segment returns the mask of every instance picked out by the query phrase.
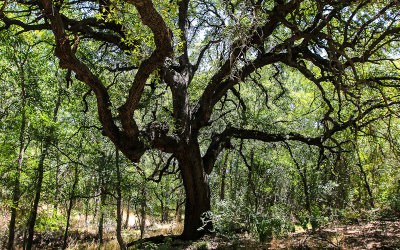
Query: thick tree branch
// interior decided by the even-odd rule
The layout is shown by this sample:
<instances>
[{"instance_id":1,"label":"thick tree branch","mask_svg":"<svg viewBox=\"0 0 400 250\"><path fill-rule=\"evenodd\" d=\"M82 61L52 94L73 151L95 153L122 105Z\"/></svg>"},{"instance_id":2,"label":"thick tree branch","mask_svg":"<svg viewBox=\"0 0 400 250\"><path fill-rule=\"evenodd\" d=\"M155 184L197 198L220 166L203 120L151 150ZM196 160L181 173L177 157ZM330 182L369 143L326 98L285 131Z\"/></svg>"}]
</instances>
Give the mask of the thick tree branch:
<instances>
[{"instance_id":1,"label":"thick tree branch","mask_svg":"<svg viewBox=\"0 0 400 250\"><path fill-rule=\"evenodd\" d=\"M188 9L190 0L180 0L179 2L178 0L179 9L178 22L178 26L181 32L180 39L183 44L182 50L182 54L179 58L180 67L190 65L188 51L188 30L189 26L188 15Z\"/></svg>"},{"instance_id":2,"label":"thick tree branch","mask_svg":"<svg viewBox=\"0 0 400 250\"><path fill-rule=\"evenodd\" d=\"M54 6L52 0L42 0L43 10L44 15L51 21L51 28L54 34L56 43L55 54L60 60L60 66L74 71L77 79L87 84L96 95L99 118L100 122L102 123L104 132L123 153L129 158L134 161L138 161L143 153L144 151L144 145L136 138L130 138L122 133L114 123L111 111L111 104L109 95L105 87L97 76L93 74L91 70L86 65L76 58L75 54L72 51L69 38L65 31L63 22L58 10Z\"/></svg>"},{"instance_id":3,"label":"thick tree branch","mask_svg":"<svg viewBox=\"0 0 400 250\"><path fill-rule=\"evenodd\" d=\"M143 24L148 26L152 31L154 35L154 39L156 46L156 48L147 60L146 58L140 65L130 89L128 97L124 105L119 108L119 111L123 128L128 135L134 137L138 136L138 131L137 126L133 118L133 114L136 107L139 102L147 80L152 72L162 66L166 58L173 55L172 38L172 32L166 25L163 19L154 7L154 6L151 0L127 0L127 2L133 4L137 9L142 19Z\"/></svg>"}]
</instances>

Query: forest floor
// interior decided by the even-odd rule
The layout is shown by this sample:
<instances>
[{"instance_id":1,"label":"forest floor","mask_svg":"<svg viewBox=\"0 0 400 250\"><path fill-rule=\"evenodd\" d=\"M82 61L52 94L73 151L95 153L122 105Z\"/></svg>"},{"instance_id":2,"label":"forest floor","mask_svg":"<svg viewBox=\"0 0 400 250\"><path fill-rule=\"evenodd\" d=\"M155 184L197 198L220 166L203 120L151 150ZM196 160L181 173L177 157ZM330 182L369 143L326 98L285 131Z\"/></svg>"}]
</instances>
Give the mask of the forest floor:
<instances>
[{"instance_id":1,"label":"forest floor","mask_svg":"<svg viewBox=\"0 0 400 250\"><path fill-rule=\"evenodd\" d=\"M361 221L350 224L343 224L338 222L329 224L315 231L310 230L308 231L294 233L285 237L279 238L272 241L268 247L271 248L311 248L315 249L326 248L355 249L371 249L400 248L400 218L389 218L372 221Z\"/></svg>"},{"instance_id":2,"label":"forest floor","mask_svg":"<svg viewBox=\"0 0 400 250\"><path fill-rule=\"evenodd\" d=\"M270 241L266 243L260 243L255 236L247 233L231 234L230 236L218 234L205 236L197 241L187 242L177 240L157 245L154 244L138 246L137 249L185 249L189 250L196 249L279 249L283 248L294 249L323 249L327 248L334 249L400 249L400 217L389 217L369 221L363 220L356 220L351 223L346 224L339 222L330 223L315 231L311 230L305 231L297 230L297 232L283 236L275 237ZM112 224L105 225L104 242L101 246L95 239L97 233L94 226L82 225L82 220L75 219L69 234L69 245L68 249L102 249L106 250L119 249ZM49 231L35 234L35 249L59 249L62 245L63 231ZM149 223L146 233L143 237L149 237L162 234L167 235L179 234L183 228L182 224L171 223L167 224ZM134 240L139 238L140 232L134 225L135 224L132 220L129 228L123 231L123 236L125 240ZM5 231L7 223L0 223L2 231ZM21 235L16 241L19 247L22 242ZM5 232L1 232L3 241L5 238Z\"/></svg>"},{"instance_id":3,"label":"forest floor","mask_svg":"<svg viewBox=\"0 0 400 250\"><path fill-rule=\"evenodd\" d=\"M283 249L343 249L400 249L400 218L391 218L389 219L382 219L374 221L361 221L350 224L343 224L338 222L329 224L314 231L311 230L293 233L288 235L275 238L271 241L263 244L259 243L255 237L247 234L242 234L229 237L220 235L210 236L206 236L199 240L190 244L183 244L179 245L179 242L166 249Z\"/></svg>"}]
</instances>

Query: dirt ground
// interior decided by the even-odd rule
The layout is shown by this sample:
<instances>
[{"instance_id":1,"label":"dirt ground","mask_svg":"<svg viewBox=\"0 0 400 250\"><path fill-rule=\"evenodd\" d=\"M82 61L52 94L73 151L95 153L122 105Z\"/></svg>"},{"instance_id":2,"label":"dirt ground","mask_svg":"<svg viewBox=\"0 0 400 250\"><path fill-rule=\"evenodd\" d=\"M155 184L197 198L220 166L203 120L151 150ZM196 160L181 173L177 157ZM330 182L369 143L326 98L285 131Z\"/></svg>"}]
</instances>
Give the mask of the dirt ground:
<instances>
[{"instance_id":1,"label":"dirt ground","mask_svg":"<svg viewBox=\"0 0 400 250\"><path fill-rule=\"evenodd\" d=\"M237 238L228 238L218 235L214 237L207 236L201 240L190 245L185 249L198 249L197 245L203 247L202 249L294 249L400 249L400 218L393 218L389 219L383 219L376 221L362 221L351 224L331 223L315 231L310 230L291 234L273 239L270 243L261 244L253 237L246 234L241 235Z\"/></svg>"},{"instance_id":2,"label":"dirt ground","mask_svg":"<svg viewBox=\"0 0 400 250\"><path fill-rule=\"evenodd\" d=\"M246 233L236 234L228 236L218 234L205 236L197 241L191 242L175 241L157 245L152 244L137 246L137 249L185 249L189 250L196 249L299 249L400 249L400 216L372 221L357 221L350 224L345 224L338 222L329 224L315 231L311 230L293 233L285 236L276 237L269 242L261 244L254 235ZM111 229L104 236L105 243L102 245L95 241L96 232L81 230L71 230L69 236L69 245L68 249L104 249L108 250L119 249L114 233ZM36 234L35 239L35 249L59 249L62 245L62 232L49 232L42 234ZM165 225L150 226L145 237L163 234L178 234L182 229L182 225L165 224ZM139 231L133 227L125 231L124 238L129 239L137 238ZM21 239L17 239L17 242L21 243Z\"/></svg>"},{"instance_id":3,"label":"dirt ground","mask_svg":"<svg viewBox=\"0 0 400 250\"><path fill-rule=\"evenodd\" d=\"M329 248L352 249L391 249L400 248L400 222L399 218L389 219L369 222L364 221L349 225L345 225L337 223L332 223L314 232L310 231L292 234L282 239L278 239L272 242L271 248Z\"/></svg>"}]
</instances>

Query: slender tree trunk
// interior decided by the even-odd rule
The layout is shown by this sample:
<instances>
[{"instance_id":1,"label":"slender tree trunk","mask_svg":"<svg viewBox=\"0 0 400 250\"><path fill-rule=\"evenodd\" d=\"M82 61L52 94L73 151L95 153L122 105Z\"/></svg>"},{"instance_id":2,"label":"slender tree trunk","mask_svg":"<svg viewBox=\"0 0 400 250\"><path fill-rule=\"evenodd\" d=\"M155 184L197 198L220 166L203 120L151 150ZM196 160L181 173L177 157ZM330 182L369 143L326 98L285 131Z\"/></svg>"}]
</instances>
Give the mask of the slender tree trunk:
<instances>
[{"instance_id":1,"label":"slender tree trunk","mask_svg":"<svg viewBox=\"0 0 400 250\"><path fill-rule=\"evenodd\" d=\"M199 147L187 147L187 151L182 154L178 159L186 194L184 230L181 237L188 240L197 239L212 229L212 223L207 213L210 211L210 193L208 180L208 176L204 169Z\"/></svg>"},{"instance_id":2,"label":"slender tree trunk","mask_svg":"<svg viewBox=\"0 0 400 250\"><path fill-rule=\"evenodd\" d=\"M140 238L142 239L144 235L145 231L146 217L146 188L145 186L142 190L142 196L141 203L140 216L141 220L140 221L140 234L141 232Z\"/></svg>"},{"instance_id":3,"label":"slender tree trunk","mask_svg":"<svg viewBox=\"0 0 400 250\"><path fill-rule=\"evenodd\" d=\"M104 213L102 212L100 212L99 222L98 229L98 234L97 236L100 244L103 244L103 231L104 217Z\"/></svg>"},{"instance_id":4,"label":"slender tree trunk","mask_svg":"<svg viewBox=\"0 0 400 250\"><path fill-rule=\"evenodd\" d=\"M122 223L122 215L121 210L122 198L121 187L120 185L122 180L119 165L119 158L118 149L116 149L116 163L117 183L116 187L117 195L117 225L116 232L117 240L119 244L121 250L127 249L121 233Z\"/></svg>"},{"instance_id":5,"label":"slender tree trunk","mask_svg":"<svg viewBox=\"0 0 400 250\"><path fill-rule=\"evenodd\" d=\"M98 230L98 234L97 236L100 243L101 245L103 242L103 234L104 216L104 208L106 196L104 190L105 192L105 185L102 180L102 183L100 197L99 219Z\"/></svg>"},{"instance_id":6,"label":"slender tree trunk","mask_svg":"<svg viewBox=\"0 0 400 250\"><path fill-rule=\"evenodd\" d=\"M97 220L100 201L100 197L98 196L97 195L94 199L94 202L95 206L94 204L93 219L91 220L95 221ZM100 192L101 195L101 186L98 191ZM97 180L97 184L99 181L100 180Z\"/></svg>"},{"instance_id":7,"label":"slender tree trunk","mask_svg":"<svg viewBox=\"0 0 400 250\"><path fill-rule=\"evenodd\" d=\"M227 166L229 151L226 151L224 159L224 161L223 165L221 169L221 176L220 193L220 199L221 201L225 199L225 195L226 175Z\"/></svg>"},{"instance_id":8,"label":"slender tree trunk","mask_svg":"<svg viewBox=\"0 0 400 250\"><path fill-rule=\"evenodd\" d=\"M75 191L78 181L78 176L79 178L78 171L78 167L79 166L75 165L75 172L74 181L71 192L69 202L69 206L67 212L67 219L66 226L64 234L63 242L63 246L62 248L63 250L67 248L68 232L69 229L71 212L74 204L75 196Z\"/></svg>"},{"instance_id":9,"label":"slender tree trunk","mask_svg":"<svg viewBox=\"0 0 400 250\"><path fill-rule=\"evenodd\" d=\"M176 221L177 223L181 223L182 217L182 203L183 205L182 201L181 203L182 191L179 191L177 199L176 212Z\"/></svg>"},{"instance_id":10,"label":"slender tree trunk","mask_svg":"<svg viewBox=\"0 0 400 250\"><path fill-rule=\"evenodd\" d=\"M43 150L40 157L37 170L38 175L37 180L36 189L33 207L29 218L28 227L28 233L27 250L29 250L32 248L34 232L34 228L36 220L37 215L37 211L40 199L41 192L44 172L44 161L47 156L51 143L51 138L53 134L54 128L55 127L51 127L48 135L45 139L44 143ZM53 116L53 122L57 122L57 116L61 101L61 91L59 91L57 100L56 105L54 109Z\"/></svg>"},{"instance_id":11,"label":"slender tree trunk","mask_svg":"<svg viewBox=\"0 0 400 250\"><path fill-rule=\"evenodd\" d=\"M355 136L356 144L356 149L358 160L358 164L357 164L359 167L363 182L368 194L368 201L371 208L374 208L374 198L368 181L367 174L364 169L362 163L359 151L357 131L356 132Z\"/></svg>"},{"instance_id":12,"label":"slender tree trunk","mask_svg":"<svg viewBox=\"0 0 400 250\"><path fill-rule=\"evenodd\" d=\"M44 149L40 157L40 159L38 165L37 174L38 172L37 181L35 195L33 206L29 217L28 228L28 234L27 245L26 249L29 250L31 249L33 244L34 228L36 220L38 207L39 203L42 186L43 177L44 171L44 161L46 157L48 151L48 147L50 146L49 140L46 140L45 144L46 144Z\"/></svg>"},{"instance_id":13,"label":"slender tree trunk","mask_svg":"<svg viewBox=\"0 0 400 250\"><path fill-rule=\"evenodd\" d=\"M15 234L15 230L17 211L19 201L20 183L20 167L18 167L15 178L14 182L13 197L11 211L11 216L9 226L9 231L7 248L8 250L12 250L13 249Z\"/></svg>"},{"instance_id":14,"label":"slender tree trunk","mask_svg":"<svg viewBox=\"0 0 400 250\"><path fill-rule=\"evenodd\" d=\"M368 195L368 201L371 208L374 208L374 200L373 196L368 180L366 172L365 172L360 160L358 165L361 173L365 188L366 188Z\"/></svg>"},{"instance_id":15,"label":"slender tree trunk","mask_svg":"<svg viewBox=\"0 0 400 250\"><path fill-rule=\"evenodd\" d=\"M89 211L89 199L85 199L85 226L87 226L88 215Z\"/></svg>"},{"instance_id":16,"label":"slender tree trunk","mask_svg":"<svg viewBox=\"0 0 400 250\"><path fill-rule=\"evenodd\" d=\"M165 222L165 220L164 216L165 212L164 209L165 211L164 202L163 203L162 198L159 197L155 191L154 193L159 201L160 201L161 211L161 222Z\"/></svg>"},{"instance_id":17,"label":"slender tree trunk","mask_svg":"<svg viewBox=\"0 0 400 250\"><path fill-rule=\"evenodd\" d=\"M163 198L164 198L161 194L161 197L158 195L156 191L154 191L154 193L157 199L160 201L161 213L160 221L162 222L166 222L168 219L168 207L166 207L165 203L164 205Z\"/></svg>"},{"instance_id":18,"label":"slender tree trunk","mask_svg":"<svg viewBox=\"0 0 400 250\"><path fill-rule=\"evenodd\" d=\"M22 114L20 131L19 138L19 153L18 162L15 174L14 181L13 195L12 199L11 216L9 225L9 229L7 249L9 250L13 249L14 244L15 232L16 219L20 196L20 176L24 158L24 154L26 149L25 147L26 143L26 135L30 124L26 117L26 97L24 77L23 69L21 69L21 91L22 103L21 112Z\"/></svg>"},{"instance_id":19,"label":"slender tree trunk","mask_svg":"<svg viewBox=\"0 0 400 250\"><path fill-rule=\"evenodd\" d=\"M54 213L57 214L58 207L58 203L59 187L59 176L60 168L59 164L60 158L58 153L57 156L57 163L56 174L55 179L56 177L55 184L54 202L53 209L54 207Z\"/></svg>"},{"instance_id":20,"label":"slender tree trunk","mask_svg":"<svg viewBox=\"0 0 400 250\"><path fill-rule=\"evenodd\" d=\"M303 187L306 200L306 208L311 214L311 200L309 192L309 188L307 180L307 172L305 168L302 175L301 173L301 178L303 183Z\"/></svg>"},{"instance_id":21,"label":"slender tree trunk","mask_svg":"<svg viewBox=\"0 0 400 250\"><path fill-rule=\"evenodd\" d=\"M311 201L309 192L309 188L307 180L307 171L306 167L302 168L301 167L299 163L297 162L291 149L288 143L286 146L292 159L295 164L296 168L297 169L301 179L303 186L303 190L305 197L305 204L306 208L310 215L311 215L312 211L311 210Z\"/></svg>"},{"instance_id":22,"label":"slender tree trunk","mask_svg":"<svg viewBox=\"0 0 400 250\"><path fill-rule=\"evenodd\" d=\"M235 200L237 198L236 195L237 184L238 166L239 165L237 161L237 160L234 162L232 162L232 166L230 168L230 198L231 200Z\"/></svg>"},{"instance_id":23,"label":"slender tree trunk","mask_svg":"<svg viewBox=\"0 0 400 250\"><path fill-rule=\"evenodd\" d=\"M161 217L162 222L168 222L169 220L169 215L168 217L169 211L169 207L165 205L163 207L162 215L162 219Z\"/></svg>"},{"instance_id":24,"label":"slender tree trunk","mask_svg":"<svg viewBox=\"0 0 400 250\"><path fill-rule=\"evenodd\" d=\"M130 208L130 203L131 197L129 196L128 200L126 206L127 204L127 209L126 218L124 226L124 229L127 229L129 224Z\"/></svg>"},{"instance_id":25,"label":"slender tree trunk","mask_svg":"<svg viewBox=\"0 0 400 250\"><path fill-rule=\"evenodd\" d=\"M255 164L254 163L254 151L252 151L250 155L250 163L248 166L247 187L246 196L247 204L250 208L254 203L254 211L257 215L258 207L258 199L256 189L253 178ZM251 217L249 214L247 220L250 225ZM252 201L252 194L254 198L254 201Z\"/></svg>"}]
</instances>

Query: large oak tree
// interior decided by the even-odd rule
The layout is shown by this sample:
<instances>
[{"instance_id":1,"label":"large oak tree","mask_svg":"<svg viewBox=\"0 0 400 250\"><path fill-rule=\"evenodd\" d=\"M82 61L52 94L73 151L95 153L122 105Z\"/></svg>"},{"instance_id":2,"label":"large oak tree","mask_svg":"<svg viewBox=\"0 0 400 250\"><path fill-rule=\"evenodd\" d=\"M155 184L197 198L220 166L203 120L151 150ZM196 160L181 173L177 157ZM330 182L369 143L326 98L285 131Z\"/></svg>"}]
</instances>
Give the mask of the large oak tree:
<instances>
[{"instance_id":1,"label":"large oak tree","mask_svg":"<svg viewBox=\"0 0 400 250\"><path fill-rule=\"evenodd\" d=\"M137 0L18 0L3 2L0 9L1 31L15 25L22 32L49 30L54 34L54 50L61 67L73 72L77 79L87 85L95 96L103 134L108 137L125 156L136 163L148 149L157 149L169 154L178 161L186 193L185 216L183 239L196 239L213 226L201 217L210 210L210 194L208 178L221 151L231 146L234 139L280 142L297 141L318 148L322 159L326 151L334 151L343 144L334 135L349 129L363 130L369 123L395 114L398 103L399 71L397 57L399 53L400 23L399 1L281 0L234 1L194 0L164 1ZM311 118L315 124L315 132L300 135L301 129L292 126L287 129L273 129L248 123L225 123L220 120L231 111L223 109L228 96L245 112L248 108L242 99L241 85L259 87L266 98L265 104L267 109L270 91L260 79L266 68L273 70L271 81L285 89L281 77L289 69L300 74L315 87L315 95L321 104ZM77 51L84 42L93 42L110 51L109 58L99 57L111 72L133 72L130 84L121 88L127 91L121 94L124 100L112 102L111 89L116 83L109 83L92 68L85 57L77 56ZM154 89L165 85L172 105L158 100L160 94ZM136 112L147 106L148 119L142 119ZM199 141L205 134L212 135L207 142ZM160 112L169 116L164 119ZM156 169L160 173L166 172Z\"/></svg>"}]
</instances>

